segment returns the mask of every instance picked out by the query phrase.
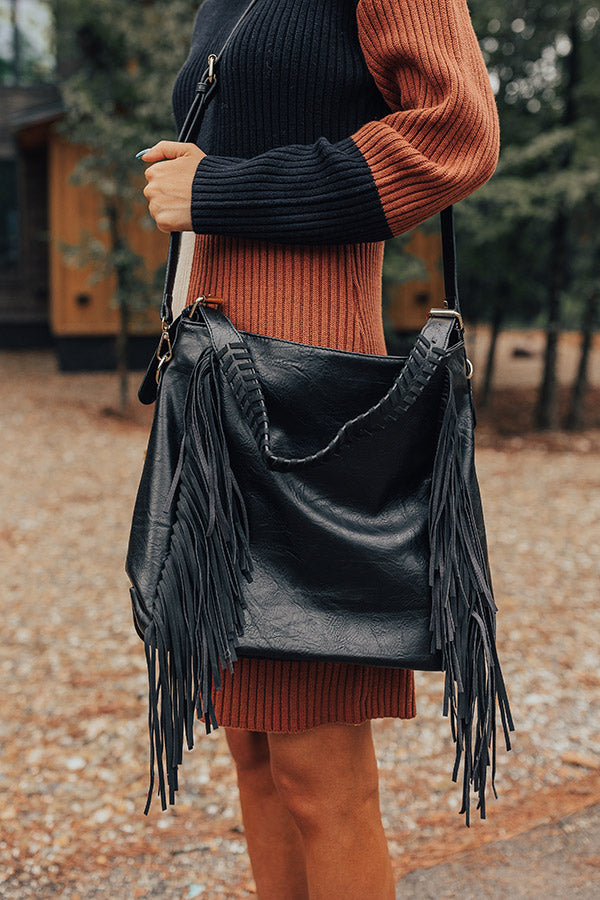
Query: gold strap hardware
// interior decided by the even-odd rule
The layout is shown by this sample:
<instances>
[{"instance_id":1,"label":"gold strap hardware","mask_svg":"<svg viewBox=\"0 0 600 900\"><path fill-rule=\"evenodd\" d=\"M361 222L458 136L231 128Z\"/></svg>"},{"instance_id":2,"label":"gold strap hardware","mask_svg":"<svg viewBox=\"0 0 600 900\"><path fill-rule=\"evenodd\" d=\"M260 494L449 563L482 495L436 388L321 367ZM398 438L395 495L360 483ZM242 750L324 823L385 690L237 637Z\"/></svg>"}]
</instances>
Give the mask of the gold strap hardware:
<instances>
[{"instance_id":1,"label":"gold strap hardware","mask_svg":"<svg viewBox=\"0 0 600 900\"><path fill-rule=\"evenodd\" d=\"M444 317L448 318L450 317L455 318L460 329L463 330L464 328L463 320L461 314L457 310L453 309L443 308L445 309L432 308L429 313L429 317L435 316L436 317Z\"/></svg>"},{"instance_id":2,"label":"gold strap hardware","mask_svg":"<svg viewBox=\"0 0 600 900\"><path fill-rule=\"evenodd\" d=\"M191 320L196 312L198 305L218 307L225 305L223 299L215 297L211 297L210 295L203 296L196 299L190 307L189 317Z\"/></svg>"},{"instance_id":3,"label":"gold strap hardware","mask_svg":"<svg viewBox=\"0 0 600 900\"><path fill-rule=\"evenodd\" d=\"M214 65L217 59L216 54L212 53L208 55L208 79L209 83L212 83L214 75Z\"/></svg>"},{"instance_id":4,"label":"gold strap hardware","mask_svg":"<svg viewBox=\"0 0 600 900\"><path fill-rule=\"evenodd\" d=\"M429 313L429 317L437 317L454 318L461 330L464 330L463 320L461 314L456 309L442 308L432 308ZM470 359L466 358L466 379L471 380L473 376L474 368Z\"/></svg>"},{"instance_id":5,"label":"gold strap hardware","mask_svg":"<svg viewBox=\"0 0 600 900\"><path fill-rule=\"evenodd\" d=\"M156 381L158 385L162 368L173 356L172 347L169 332L169 324L165 319L161 320L162 331L156 354L158 360L158 364L156 372Z\"/></svg>"}]
</instances>

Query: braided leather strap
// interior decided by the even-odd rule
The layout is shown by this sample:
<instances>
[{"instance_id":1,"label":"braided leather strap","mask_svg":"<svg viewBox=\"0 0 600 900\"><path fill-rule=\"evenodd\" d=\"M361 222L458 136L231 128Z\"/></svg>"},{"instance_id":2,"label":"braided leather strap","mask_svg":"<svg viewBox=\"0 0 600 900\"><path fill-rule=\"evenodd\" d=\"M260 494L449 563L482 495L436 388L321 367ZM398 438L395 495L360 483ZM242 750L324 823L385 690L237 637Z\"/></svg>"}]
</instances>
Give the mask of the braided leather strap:
<instances>
[{"instance_id":1,"label":"braided leather strap","mask_svg":"<svg viewBox=\"0 0 600 900\"><path fill-rule=\"evenodd\" d=\"M340 451L341 447L359 435L369 434L396 420L414 404L449 355L448 344L455 325L453 319L438 320L425 328L418 336L407 360L400 373L380 400L366 411L344 423L330 441L315 453L302 457L285 457L277 455L272 449L269 417L259 376L250 352L243 338L222 312L204 306L201 313L207 326L220 368L252 433L257 446L267 465L273 470L284 471L313 465L324 461ZM437 331L435 343L428 339L425 333L428 329Z\"/></svg>"}]
</instances>

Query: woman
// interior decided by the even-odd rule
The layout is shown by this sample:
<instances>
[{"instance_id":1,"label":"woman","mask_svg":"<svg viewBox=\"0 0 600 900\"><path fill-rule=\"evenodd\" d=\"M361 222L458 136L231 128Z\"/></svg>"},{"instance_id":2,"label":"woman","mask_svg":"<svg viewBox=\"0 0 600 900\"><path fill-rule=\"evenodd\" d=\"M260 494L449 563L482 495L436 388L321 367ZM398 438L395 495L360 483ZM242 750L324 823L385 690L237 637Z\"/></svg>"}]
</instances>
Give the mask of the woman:
<instances>
[{"instance_id":1,"label":"woman","mask_svg":"<svg viewBox=\"0 0 600 900\"><path fill-rule=\"evenodd\" d=\"M195 145L163 140L144 153L149 210L161 230L196 232L187 303L205 293L225 299L225 311L238 328L300 342L376 354L385 354L381 314L381 271L384 239L405 231L481 186L494 172L498 151L498 123L492 92L464 0L255 0L219 61L218 85ZM377 770L369 720L386 716L408 718L416 715L411 671L351 665L240 659L215 696L215 708L236 764L245 831L259 898L266 900L394 898L393 876L379 809ZM198 14L190 54L174 86L174 109L180 126L210 53L218 53L249 0L206 0Z\"/></svg>"}]
</instances>

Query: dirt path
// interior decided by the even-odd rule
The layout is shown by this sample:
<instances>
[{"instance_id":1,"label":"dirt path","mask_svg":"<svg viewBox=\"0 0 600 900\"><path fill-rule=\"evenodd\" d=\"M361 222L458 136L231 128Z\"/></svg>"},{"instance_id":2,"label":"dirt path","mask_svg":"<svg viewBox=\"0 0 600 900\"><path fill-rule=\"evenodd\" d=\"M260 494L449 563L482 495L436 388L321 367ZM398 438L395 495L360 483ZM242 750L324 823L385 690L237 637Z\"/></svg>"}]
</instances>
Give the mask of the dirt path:
<instances>
[{"instance_id":1,"label":"dirt path","mask_svg":"<svg viewBox=\"0 0 600 900\"><path fill-rule=\"evenodd\" d=\"M146 428L102 413L114 400L115 386L111 375L59 375L47 354L4 354L0 360L0 379L9 386L1 410L3 462L0 478L1 615L3 639L0 654L0 897L12 900L59 897L68 900L205 897L209 900L253 896L232 769L221 732L205 739L198 730L197 748L186 757L178 806L163 814L156 805L147 819L142 814L147 782L146 679L142 646L133 630L123 565L131 510L146 441ZM440 677L418 674L418 718L411 722L381 721L374 726L382 781L382 806L402 896L425 899L428 881L407 873L471 852L484 854L484 876L498 882L499 872L490 861L507 852L547 869L547 861L527 850L530 829L600 803L600 678L598 668L600 541L600 466L591 446L550 452L541 446L496 449L487 442L478 455L499 607L499 644L518 728L512 754L499 753L498 802L490 801L489 818L466 830L457 814L459 795L449 776L453 756L448 724L440 715ZM444 871L458 880L471 871L456 860ZM591 878L597 871L582 850L582 873ZM598 819L590 813L589 826L597 835ZM588 858L598 858L595 844Z\"/></svg>"},{"instance_id":2,"label":"dirt path","mask_svg":"<svg viewBox=\"0 0 600 900\"><path fill-rule=\"evenodd\" d=\"M526 900L595 900L600 894L600 806L596 805L564 818L550 825L540 826L511 839L496 841L458 857L449 862L425 869L416 870L403 878L398 886L397 896L417 900L451 900L456 897L467 900L504 900L508 896Z\"/></svg>"}]
</instances>

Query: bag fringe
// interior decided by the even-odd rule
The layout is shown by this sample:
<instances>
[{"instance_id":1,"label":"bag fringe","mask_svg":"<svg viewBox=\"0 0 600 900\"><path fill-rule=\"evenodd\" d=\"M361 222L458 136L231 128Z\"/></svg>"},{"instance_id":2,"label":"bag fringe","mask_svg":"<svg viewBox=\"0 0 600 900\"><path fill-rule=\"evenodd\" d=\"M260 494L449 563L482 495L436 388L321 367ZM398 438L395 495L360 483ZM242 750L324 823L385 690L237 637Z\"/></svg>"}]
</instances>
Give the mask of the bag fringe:
<instances>
[{"instance_id":1,"label":"bag fringe","mask_svg":"<svg viewBox=\"0 0 600 900\"><path fill-rule=\"evenodd\" d=\"M448 369L447 394L433 469L429 516L430 562L429 581L432 592L432 609L430 627L432 634L432 650L442 651L445 676L443 714L449 716L456 754L452 778L456 783L462 758L463 766L462 804L460 813L466 813L466 825L470 826L470 787L478 794L478 808L482 819L486 817L486 789L487 769L491 765L491 783L495 798L496 746L496 698L499 706L507 751L511 749L509 731L515 730L495 644L495 606L486 554L483 547L461 464L462 460L461 445L452 375Z\"/></svg>"},{"instance_id":2,"label":"bag fringe","mask_svg":"<svg viewBox=\"0 0 600 900\"><path fill-rule=\"evenodd\" d=\"M238 640L243 632L245 604L241 588L241 576L251 582L252 563L249 550L248 520L242 496L232 471L222 421L217 365L213 348L206 348L192 372L185 403L184 430L179 459L165 506L176 505L169 548L159 582L151 621L145 630L144 639L149 681L150 784L144 814L149 812L155 781L155 767L158 773L158 792L163 810L167 808L166 793L172 805L178 786L178 766L182 763L184 736L189 750L193 748L193 727L195 714L204 721L207 734L217 726L211 692L221 686L220 667L233 671Z\"/></svg>"}]
</instances>

